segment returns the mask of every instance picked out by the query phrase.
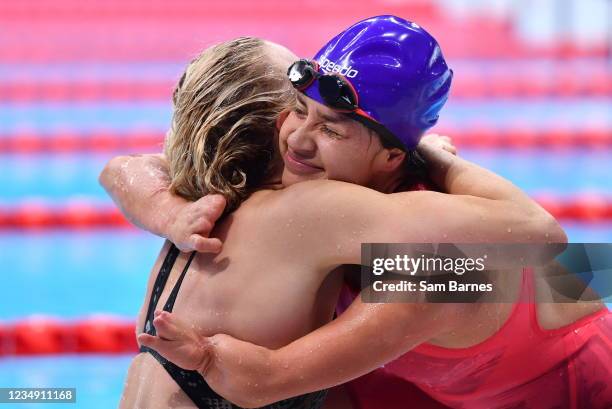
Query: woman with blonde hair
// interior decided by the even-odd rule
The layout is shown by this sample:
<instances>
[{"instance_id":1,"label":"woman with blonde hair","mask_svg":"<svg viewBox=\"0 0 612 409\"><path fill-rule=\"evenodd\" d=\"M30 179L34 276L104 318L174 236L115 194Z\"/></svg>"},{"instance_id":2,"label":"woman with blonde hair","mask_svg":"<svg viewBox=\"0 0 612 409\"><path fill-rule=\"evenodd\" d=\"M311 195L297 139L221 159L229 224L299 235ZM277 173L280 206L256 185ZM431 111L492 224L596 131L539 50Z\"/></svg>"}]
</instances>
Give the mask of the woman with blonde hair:
<instances>
[{"instance_id":1,"label":"woman with blonde hair","mask_svg":"<svg viewBox=\"0 0 612 409\"><path fill-rule=\"evenodd\" d=\"M295 94L286 77L286 67L296 57L282 46L256 38L244 37L211 46L190 63L173 93L174 111L171 128L166 137L164 152L169 165L170 191L192 201L215 193L222 194L227 202L225 213L230 213L257 188L276 186L273 178L278 176L278 159L275 134L278 115L292 105ZM146 300L137 320L137 333L156 334L153 322L156 307L161 299L165 300L164 311L176 311L199 328L213 327L226 329L237 335L272 346L284 344L316 327L307 325L288 340L282 330L279 337L263 336L256 328L239 325L241 309L218 305L221 296L227 294L211 279L200 285L198 280L209 271L204 267L210 257L181 253L173 244L165 242L149 278ZM141 353L135 357L130 367L121 403L122 408L169 408L173 407L232 408L231 404L214 392L197 372L184 370L165 359L153 349L141 347ZM289 399L265 407L270 408L319 408L326 393L322 391ZM331 316L333 301L327 306L327 321ZM235 264L241 265L240 256L233 257ZM239 223L233 229L245 234ZM184 279L185 283L179 298L178 292ZM172 269L175 263L180 266L180 270ZM195 272L186 276L189 267ZM213 218L222 216L220 210ZM231 267L223 275L231 274Z\"/></svg>"}]
</instances>

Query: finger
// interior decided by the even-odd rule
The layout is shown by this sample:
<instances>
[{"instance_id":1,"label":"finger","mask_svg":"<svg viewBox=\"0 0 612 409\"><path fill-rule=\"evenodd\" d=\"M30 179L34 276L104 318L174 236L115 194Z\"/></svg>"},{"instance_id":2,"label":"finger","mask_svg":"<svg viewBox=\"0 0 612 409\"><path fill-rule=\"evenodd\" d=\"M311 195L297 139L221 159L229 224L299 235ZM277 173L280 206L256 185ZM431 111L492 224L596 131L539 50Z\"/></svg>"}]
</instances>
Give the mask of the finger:
<instances>
[{"instance_id":1,"label":"finger","mask_svg":"<svg viewBox=\"0 0 612 409\"><path fill-rule=\"evenodd\" d=\"M137 336L137 338L139 343L143 346L150 348L154 350L166 358L176 347L174 344L161 338L156 336L152 336L149 334L144 333Z\"/></svg>"},{"instance_id":2,"label":"finger","mask_svg":"<svg viewBox=\"0 0 612 409\"><path fill-rule=\"evenodd\" d=\"M202 215L192 221L189 226L191 232L201 234L207 237L214 227L214 223L209 220L207 215Z\"/></svg>"},{"instance_id":3,"label":"finger","mask_svg":"<svg viewBox=\"0 0 612 409\"><path fill-rule=\"evenodd\" d=\"M197 201L198 205L202 204L203 215L210 223L214 224L218 219L222 215L226 205L226 199L221 195L207 195Z\"/></svg>"},{"instance_id":4,"label":"finger","mask_svg":"<svg viewBox=\"0 0 612 409\"><path fill-rule=\"evenodd\" d=\"M154 319L154 323L157 329L159 329L157 323L163 331L169 335L174 334L174 335L183 336L188 330L191 327L173 313L167 311L163 311L160 315ZM172 337L176 339L176 336Z\"/></svg>"},{"instance_id":5,"label":"finger","mask_svg":"<svg viewBox=\"0 0 612 409\"><path fill-rule=\"evenodd\" d=\"M137 336L138 343L143 346L156 350L158 349L160 343L164 341L159 338L160 337L153 336L149 334L143 333Z\"/></svg>"},{"instance_id":6,"label":"finger","mask_svg":"<svg viewBox=\"0 0 612 409\"><path fill-rule=\"evenodd\" d=\"M203 253L211 253L216 254L220 252L222 248L222 243L220 239L216 238L208 238L197 234L190 235L190 245L193 250Z\"/></svg>"},{"instance_id":7,"label":"finger","mask_svg":"<svg viewBox=\"0 0 612 409\"><path fill-rule=\"evenodd\" d=\"M166 315L165 311L164 313L154 319L153 322L158 335L163 338L169 340L173 340L177 339L182 335L183 331L176 324L173 320Z\"/></svg>"},{"instance_id":8,"label":"finger","mask_svg":"<svg viewBox=\"0 0 612 409\"><path fill-rule=\"evenodd\" d=\"M444 149L451 153L456 154L457 149L456 148L456 147L450 144L446 144L448 145L445 145Z\"/></svg>"}]
</instances>

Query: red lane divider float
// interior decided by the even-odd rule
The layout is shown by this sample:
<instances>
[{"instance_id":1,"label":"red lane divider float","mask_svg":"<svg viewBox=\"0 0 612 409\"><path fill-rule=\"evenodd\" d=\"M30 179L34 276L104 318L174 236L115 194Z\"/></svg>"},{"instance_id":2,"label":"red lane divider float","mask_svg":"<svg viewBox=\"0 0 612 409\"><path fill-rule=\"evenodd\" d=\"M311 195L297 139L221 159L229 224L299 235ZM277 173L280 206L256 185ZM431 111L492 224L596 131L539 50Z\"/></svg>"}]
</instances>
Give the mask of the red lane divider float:
<instances>
[{"instance_id":1,"label":"red lane divider float","mask_svg":"<svg viewBox=\"0 0 612 409\"><path fill-rule=\"evenodd\" d=\"M18 206L0 207L0 230L16 229L21 230L74 229L115 228L132 228L132 226L116 208L79 202L62 207L53 207L40 203L25 203ZM612 221L612 197L592 195L584 195L575 198L561 199L550 196L544 196L536 197L536 200L554 216L561 220L566 220L589 222Z\"/></svg>"},{"instance_id":2,"label":"red lane divider float","mask_svg":"<svg viewBox=\"0 0 612 409\"><path fill-rule=\"evenodd\" d=\"M43 229L65 229L118 228L131 228L132 226L118 210L112 207L102 207L87 203L80 203L70 204L64 207L51 207L41 203L26 203L19 206L7 208L0 207L0 229L38 230Z\"/></svg>"},{"instance_id":3,"label":"red lane divider float","mask_svg":"<svg viewBox=\"0 0 612 409\"><path fill-rule=\"evenodd\" d=\"M135 333L135 325L133 321L101 316L72 322L66 322L47 317L33 317L13 323L0 323L0 357L10 355L32 355L78 353L133 353L138 351Z\"/></svg>"},{"instance_id":4,"label":"red lane divider float","mask_svg":"<svg viewBox=\"0 0 612 409\"><path fill-rule=\"evenodd\" d=\"M492 127L475 124L467 130L457 130L444 125L431 131L450 135L459 147L476 148L612 148L612 132L606 129L590 129L574 130L561 128L541 131L526 128L518 129L496 129ZM134 132L125 134L109 133L93 133L89 134L65 133L41 137L33 133L23 133L7 135L0 135L0 154L11 153L53 153L84 152L151 151L161 151L164 135L160 133L150 132Z\"/></svg>"}]
</instances>

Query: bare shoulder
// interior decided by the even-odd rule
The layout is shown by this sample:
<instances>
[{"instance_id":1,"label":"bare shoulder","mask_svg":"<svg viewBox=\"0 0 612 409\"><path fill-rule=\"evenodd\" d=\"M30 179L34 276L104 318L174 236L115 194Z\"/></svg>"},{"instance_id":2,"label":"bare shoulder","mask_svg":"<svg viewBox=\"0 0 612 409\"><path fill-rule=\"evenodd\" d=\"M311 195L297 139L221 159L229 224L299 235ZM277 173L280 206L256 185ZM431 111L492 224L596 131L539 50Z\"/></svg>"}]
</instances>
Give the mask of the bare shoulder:
<instances>
[{"instance_id":1,"label":"bare shoulder","mask_svg":"<svg viewBox=\"0 0 612 409\"><path fill-rule=\"evenodd\" d=\"M249 220L258 237L265 237L266 250L269 254L276 253L282 258L288 258L309 253L308 262L319 267L332 268L337 265L358 260L360 246L356 245L353 252L337 254L336 246L347 248L342 242L349 237L350 230L355 230L356 226L373 225L369 204L372 197L385 196L380 193L360 186L342 182L324 180L303 182L277 191L259 192L249 199L250 211L244 214Z\"/></svg>"},{"instance_id":2,"label":"bare shoulder","mask_svg":"<svg viewBox=\"0 0 612 409\"><path fill-rule=\"evenodd\" d=\"M389 194L385 194L366 187L346 182L329 180L316 180L298 183L275 192L268 199L266 206L277 216L285 214L289 217L295 217L298 209L302 214L311 215L336 215L346 213L362 214L370 210L367 206L395 206L399 205L403 207L409 204L416 206L428 206L451 198L451 195L430 191L411 191Z\"/></svg>"},{"instance_id":3,"label":"bare shoulder","mask_svg":"<svg viewBox=\"0 0 612 409\"><path fill-rule=\"evenodd\" d=\"M382 194L366 187L339 181L321 180L301 182L275 192L270 198L267 207L276 217L297 218L309 219L315 217L335 217L345 212L351 211L360 206L364 205L369 200Z\"/></svg>"}]
</instances>

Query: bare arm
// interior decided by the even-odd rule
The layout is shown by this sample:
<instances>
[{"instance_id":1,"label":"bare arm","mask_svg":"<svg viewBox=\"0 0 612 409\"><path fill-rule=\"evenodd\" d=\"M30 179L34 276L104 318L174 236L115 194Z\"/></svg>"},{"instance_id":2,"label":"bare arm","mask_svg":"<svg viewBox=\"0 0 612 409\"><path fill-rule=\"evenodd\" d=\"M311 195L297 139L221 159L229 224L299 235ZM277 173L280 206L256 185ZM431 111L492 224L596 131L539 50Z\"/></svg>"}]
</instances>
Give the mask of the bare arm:
<instances>
[{"instance_id":1,"label":"bare arm","mask_svg":"<svg viewBox=\"0 0 612 409\"><path fill-rule=\"evenodd\" d=\"M321 262L315 267L334 267L340 264L359 264L361 255L360 243L402 242L423 243L449 242L460 243L520 243L545 242L566 243L565 233L553 217L511 182L473 163L469 162L442 149L425 144L421 146L421 151L428 160L433 178L447 193L427 191L414 191L385 194L352 184L332 181L316 181L299 183L283 190L278 201L270 206L270 211L276 221L293 220L309 227L300 239L291 236L290 240L300 242L300 248L307 248L312 255L312 259ZM285 242L289 240L280 234L275 238L269 238L272 243L276 238Z\"/></svg>"},{"instance_id":2,"label":"bare arm","mask_svg":"<svg viewBox=\"0 0 612 409\"><path fill-rule=\"evenodd\" d=\"M99 177L99 182L127 218L138 227L157 235L166 238L166 229L174 210L189 202L177 196L171 195L168 191L170 179L166 160L162 154L151 154L149 155L141 155L119 156L112 159L105 166Z\"/></svg>"},{"instance_id":3,"label":"bare arm","mask_svg":"<svg viewBox=\"0 0 612 409\"><path fill-rule=\"evenodd\" d=\"M157 338L147 334L139 334L139 342L156 350L180 367L199 371L214 390L225 398L242 407L258 407L287 398L327 388L350 381L400 356L417 345L437 335L461 325L466 316L465 309L471 306L448 304L364 304L358 297L348 310L336 320L278 350L271 350L225 335L202 337L187 323L183 322L173 314L166 312L158 312L154 324L158 332Z\"/></svg>"},{"instance_id":4,"label":"bare arm","mask_svg":"<svg viewBox=\"0 0 612 409\"><path fill-rule=\"evenodd\" d=\"M225 204L223 197L218 195L208 195L195 202L191 202L171 193L168 189L170 185L170 179L168 167L165 157L160 154L121 156L109 160L99 177L99 181L125 216L135 225L154 234L168 239L183 251L219 252L222 244L218 239L207 238L214 225L214 221L222 214Z\"/></svg>"}]
</instances>

